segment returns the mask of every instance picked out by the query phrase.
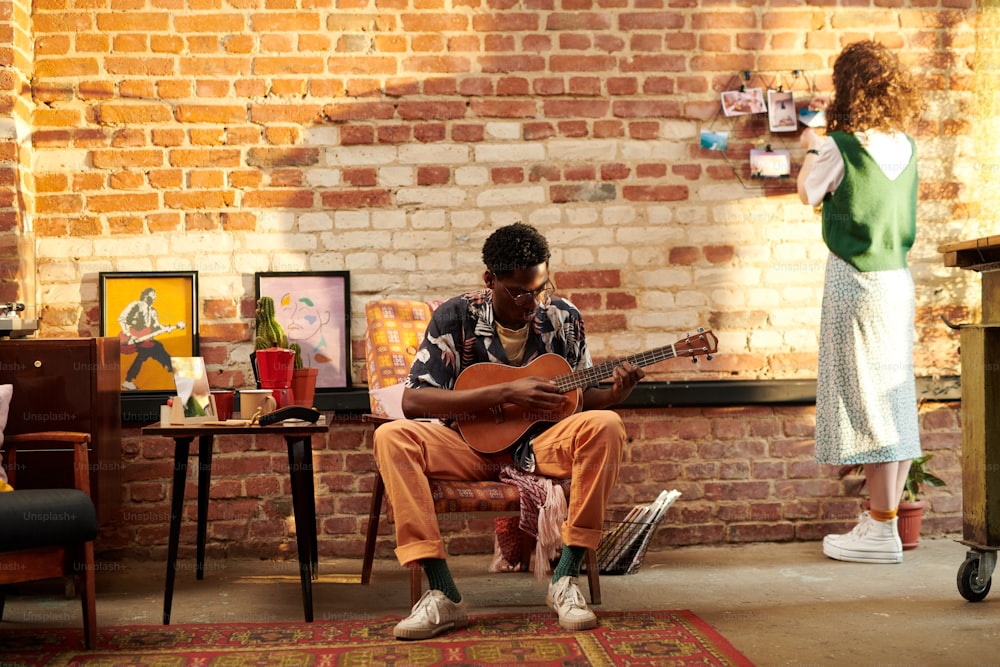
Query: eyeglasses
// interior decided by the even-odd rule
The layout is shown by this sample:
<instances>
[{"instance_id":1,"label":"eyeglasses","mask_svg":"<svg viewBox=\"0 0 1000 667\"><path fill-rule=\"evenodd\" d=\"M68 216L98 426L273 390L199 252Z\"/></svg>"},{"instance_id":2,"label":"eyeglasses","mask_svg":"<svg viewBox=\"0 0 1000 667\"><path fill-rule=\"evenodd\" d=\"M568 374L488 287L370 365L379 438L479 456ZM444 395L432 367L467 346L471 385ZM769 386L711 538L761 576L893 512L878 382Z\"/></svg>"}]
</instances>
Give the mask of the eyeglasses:
<instances>
[{"instance_id":1,"label":"eyeglasses","mask_svg":"<svg viewBox=\"0 0 1000 667\"><path fill-rule=\"evenodd\" d=\"M517 294L512 293L501 281L497 281L504 289L515 304L522 307L526 307L530 305L539 304L544 306L550 303L552 294L555 290L555 286L550 279L547 279L544 285L540 288L530 291L522 291Z\"/></svg>"}]
</instances>

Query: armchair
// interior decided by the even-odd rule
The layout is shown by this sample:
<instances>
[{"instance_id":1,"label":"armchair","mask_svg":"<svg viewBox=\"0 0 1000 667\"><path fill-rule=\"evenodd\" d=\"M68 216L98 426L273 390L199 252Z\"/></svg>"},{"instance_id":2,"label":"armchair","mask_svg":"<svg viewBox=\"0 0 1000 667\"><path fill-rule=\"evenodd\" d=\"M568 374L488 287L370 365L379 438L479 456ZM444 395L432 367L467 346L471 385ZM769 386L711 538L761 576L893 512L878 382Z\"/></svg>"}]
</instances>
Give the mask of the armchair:
<instances>
[{"instance_id":1,"label":"armchair","mask_svg":"<svg viewBox=\"0 0 1000 667\"><path fill-rule=\"evenodd\" d=\"M94 567L94 542L98 527L95 507L89 495L89 467L88 458L89 434L72 432L43 432L3 436L0 423L0 442L4 447L9 481L16 490L0 493L0 621L2 621L5 600L2 585L69 576L79 577L82 581L81 594L85 648L95 648L97 638ZM75 489L17 489L18 451L51 448L54 443L73 446Z\"/></svg>"},{"instance_id":2,"label":"armchair","mask_svg":"<svg viewBox=\"0 0 1000 667\"><path fill-rule=\"evenodd\" d=\"M399 406L402 386L422 340L436 303L394 300L377 300L366 304L366 362L372 410L365 420L374 423L376 429L382 423L402 416ZM499 517L517 515L520 511L520 495L516 486L497 481L452 481L431 479L430 483L436 513L485 513ZM371 576L385 489L381 475L377 470L373 487L363 560L361 584L369 584ZM601 604L601 594L596 556L593 550L587 550L586 567L592 604ZM422 572L420 568L411 568L410 579L411 607L420 599L422 586ZM522 553L530 553L532 544L522 542ZM386 515L391 522L391 507ZM523 540L531 540L525 534Z\"/></svg>"}]
</instances>

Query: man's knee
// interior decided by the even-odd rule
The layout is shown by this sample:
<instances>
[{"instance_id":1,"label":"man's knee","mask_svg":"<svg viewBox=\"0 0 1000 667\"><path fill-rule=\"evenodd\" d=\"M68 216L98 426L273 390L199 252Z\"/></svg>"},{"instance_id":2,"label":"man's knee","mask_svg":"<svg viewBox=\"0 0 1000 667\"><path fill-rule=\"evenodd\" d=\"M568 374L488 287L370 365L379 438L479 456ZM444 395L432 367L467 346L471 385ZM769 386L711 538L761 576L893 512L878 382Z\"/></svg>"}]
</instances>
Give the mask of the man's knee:
<instances>
[{"instance_id":1,"label":"man's knee","mask_svg":"<svg viewBox=\"0 0 1000 667\"><path fill-rule=\"evenodd\" d=\"M585 413L591 416L591 427L598 436L594 439L607 448L608 459L620 460L626 436L625 426L622 419L618 413L610 410L595 410Z\"/></svg>"}]
</instances>

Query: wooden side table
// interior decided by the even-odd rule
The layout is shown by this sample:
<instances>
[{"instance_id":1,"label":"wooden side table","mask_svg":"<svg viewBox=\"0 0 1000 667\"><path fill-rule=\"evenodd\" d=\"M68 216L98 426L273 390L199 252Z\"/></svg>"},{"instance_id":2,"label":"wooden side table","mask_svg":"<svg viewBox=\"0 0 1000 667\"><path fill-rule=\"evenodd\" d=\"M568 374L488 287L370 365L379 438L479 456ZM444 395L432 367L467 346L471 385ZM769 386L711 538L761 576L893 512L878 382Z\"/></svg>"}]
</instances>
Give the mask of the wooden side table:
<instances>
[{"instance_id":1,"label":"wooden side table","mask_svg":"<svg viewBox=\"0 0 1000 667\"><path fill-rule=\"evenodd\" d=\"M164 426L158 423L141 428L142 435L174 438L175 443L168 550L163 615L163 624L169 624L170 618L188 461L191 443L198 438L198 451L196 579L204 579L204 561L213 446L215 435L281 435L287 444L299 566L305 622L313 622L312 580L317 577L318 549L311 439L313 435L326 433L330 427L323 418L316 425L305 422L281 423L269 426L180 425Z\"/></svg>"},{"instance_id":2,"label":"wooden side table","mask_svg":"<svg viewBox=\"0 0 1000 667\"><path fill-rule=\"evenodd\" d=\"M943 253L945 266L978 271L982 277L982 323L961 325L960 332L961 357L963 542L969 550L958 574L958 586L962 596L971 601L983 600L988 592L1000 545L1000 235L942 245L938 251Z\"/></svg>"}]
</instances>

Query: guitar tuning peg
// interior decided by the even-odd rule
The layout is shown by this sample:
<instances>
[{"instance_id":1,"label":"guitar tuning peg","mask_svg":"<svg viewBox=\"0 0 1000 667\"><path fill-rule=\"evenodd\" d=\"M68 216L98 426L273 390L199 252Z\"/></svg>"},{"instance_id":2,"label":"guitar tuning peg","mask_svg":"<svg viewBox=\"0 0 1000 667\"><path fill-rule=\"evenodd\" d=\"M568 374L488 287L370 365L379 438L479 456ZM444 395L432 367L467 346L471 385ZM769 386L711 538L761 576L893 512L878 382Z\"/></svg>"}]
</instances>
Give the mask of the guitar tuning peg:
<instances>
[{"instance_id":1,"label":"guitar tuning peg","mask_svg":"<svg viewBox=\"0 0 1000 667\"><path fill-rule=\"evenodd\" d=\"M702 333L706 330L702 327L700 327L697 329L698 333Z\"/></svg>"},{"instance_id":2,"label":"guitar tuning peg","mask_svg":"<svg viewBox=\"0 0 1000 667\"><path fill-rule=\"evenodd\" d=\"M706 359L709 361L713 360L714 359L714 355L708 354L710 355L706 355Z\"/></svg>"},{"instance_id":3,"label":"guitar tuning peg","mask_svg":"<svg viewBox=\"0 0 1000 667\"><path fill-rule=\"evenodd\" d=\"M698 364L698 358L696 357L692 357L692 363Z\"/></svg>"}]
</instances>

